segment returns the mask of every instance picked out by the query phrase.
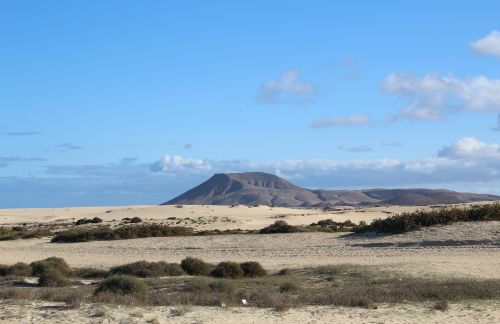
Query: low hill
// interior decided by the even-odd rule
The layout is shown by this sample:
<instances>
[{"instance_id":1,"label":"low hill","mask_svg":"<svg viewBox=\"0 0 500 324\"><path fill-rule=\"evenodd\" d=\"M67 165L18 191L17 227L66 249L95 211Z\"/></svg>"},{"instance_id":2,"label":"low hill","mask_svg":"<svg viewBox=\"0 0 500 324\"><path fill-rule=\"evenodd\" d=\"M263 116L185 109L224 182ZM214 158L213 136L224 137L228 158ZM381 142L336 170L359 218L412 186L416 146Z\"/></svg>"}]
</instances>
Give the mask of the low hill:
<instances>
[{"instance_id":1,"label":"low hill","mask_svg":"<svg viewBox=\"0 0 500 324\"><path fill-rule=\"evenodd\" d=\"M206 181L196 187L163 204L201 204L224 205L240 204L251 205L264 205L290 207L318 207L340 205L373 205L377 204L398 205L418 205L451 204L493 200L500 200L499 196L484 194L463 193L439 189L379 189L357 190L313 190L297 186L275 175L259 172L216 174Z\"/></svg>"}]
</instances>

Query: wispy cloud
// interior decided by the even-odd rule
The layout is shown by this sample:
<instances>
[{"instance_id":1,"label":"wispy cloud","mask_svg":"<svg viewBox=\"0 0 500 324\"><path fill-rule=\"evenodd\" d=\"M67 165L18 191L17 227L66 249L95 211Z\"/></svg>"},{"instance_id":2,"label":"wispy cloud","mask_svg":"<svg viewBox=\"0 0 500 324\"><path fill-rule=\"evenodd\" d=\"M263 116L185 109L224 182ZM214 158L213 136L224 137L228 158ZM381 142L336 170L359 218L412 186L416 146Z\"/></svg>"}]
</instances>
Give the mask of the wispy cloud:
<instances>
[{"instance_id":1,"label":"wispy cloud","mask_svg":"<svg viewBox=\"0 0 500 324\"><path fill-rule=\"evenodd\" d=\"M402 96L408 100L407 105L403 107L394 118L407 118L419 120L438 120L443 118L445 114L454 111L466 110L477 111L500 111L500 80L479 76L468 79L461 79L453 77L443 77L436 74L428 74L422 77L399 73L394 73L387 76L383 81L381 85L382 90L390 94Z\"/></svg>"},{"instance_id":2,"label":"wispy cloud","mask_svg":"<svg viewBox=\"0 0 500 324\"><path fill-rule=\"evenodd\" d=\"M138 160L138 157L125 157L121 159L120 164L124 165L128 165L133 164Z\"/></svg>"},{"instance_id":3,"label":"wispy cloud","mask_svg":"<svg viewBox=\"0 0 500 324\"><path fill-rule=\"evenodd\" d=\"M347 146L341 145L336 148L343 151L345 151L354 153L358 153L372 151L374 150L372 148L365 145L349 146Z\"/></svg>"},{"instance_id":4,"label":"wispy cloud","mask_svg":"<svg viewBox=\"0 0 500 324\"><path fill-rule=\"evenodd\" d=\"M478 53L486 55L491 55L495 56L500 57L500 32L494 30L482 38L478 40L471 43L470 46L472 49Z\"/></svg>"},{"instance_id":5,"label":"wispy cloud","mask_svg":"<svg viewBox=\"0 0 500 324\"><path fill-rule=\"evenodd\" d=\"M260 86L259 92L257 99L261 102L267 104L288 104L303 105L307 104L311 101L313 93L315 92L315 87L310 83L304 82L300 80L300 73L296 70L289 70L284 72L280 78L267 81Z\"/></svg>"},{"instance_id":6,"label":"wispy cloud","mask_svg":"<svg viewBox=\"0 0 500 324\"><path fill-rule=\"evenodd\" d=\"M344 116L327 119L323 119L314 121L311 125L312 128L322 128L326 127L345 126L358 126L368 124L370 120L368 116L364 115L353 115L351 116Z\"/></svg>"},{"instance_id":7,"label":"wispy cloud","mask_svg":"<svg viewBox=\"0 0 500 324\"><path fill-rule=\"evenodd\" d=\"M19 162L42 162L47 160L45 158L35 157L29 157L9 156L0 156L0 167L5 167L12 163Z\"/></svg>"},{"instance_id":8,"label":"wispy cloud","mask_svg":"<svg viewBox=\"0 0 500 324\"><path fill-rule=\"evenodd\" d=\"M25 136L38 135L42 133L38 131L13 131L11 132L4 132L3 135L10 136Z\"/></svg>"},{"instance_id":9,"label":"wispy cloud","mask_svg":"<svg viewBox=\"0 0 500 324\"><path fill-rule=\"evenodd\" d=\"M64 143L56 146L56 147L68 150L78 150L83 149L83 147L76 145L75 145L71 143Z\"/></svg>"},{"instance_id":10,"label":"wispy cloud","mask_svg":"<svg viewBox=\"0 0 500 324\"><path fill-rule=\"evenodd\" d=\"M400 147L404 145L400 142L394 141L382 141L381 145L383 146L390 147Z\"/></svg>"}]
</instances>

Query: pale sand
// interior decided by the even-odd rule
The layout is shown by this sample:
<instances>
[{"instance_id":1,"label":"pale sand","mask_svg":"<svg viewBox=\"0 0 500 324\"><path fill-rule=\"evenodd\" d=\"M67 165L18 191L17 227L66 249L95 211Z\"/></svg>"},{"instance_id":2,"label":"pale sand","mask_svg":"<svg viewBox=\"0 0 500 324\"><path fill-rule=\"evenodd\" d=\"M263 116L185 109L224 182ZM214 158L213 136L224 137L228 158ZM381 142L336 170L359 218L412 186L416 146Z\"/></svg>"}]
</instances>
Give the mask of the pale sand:
<instances>
[{"instance_id":1,"label":"pale sand","mask_svg":"<svg viewBox=\"0 0 500 324\"><path fill-rule=\"evenodd\" d=\"M172 316L173 307L138 307L103 305L83 305L79 310L68 310L60 303L24 301L0 301L0 323L124 323L244 323L386 323L500 323L500 301L478 301L449 304L450 308L445 311L434 310L431 303L387 305L379 305L377 309L350 308L340 307L309 307L294 309L281 313L276 312L270 309L260 309L239 307L229 308L201 307L191 307L185 308L185 313L180 316Z\"/></svg>"},{"instance_id":2,"label":"pale sand","mask_svg":"<svg viewBox=\"0 0 500 324\"><path fill-rule=\"evenodd\" d=\"M320 209L270 207L266 206L250 207L240 205L236 207L208 205L185 205L181 208L171 205L167 206L139 206L105 207L48 208L20 209L0 209L0 225L17 225L25 223L63 223L72 222L78 219L100 217L106 222L118 223L122 218L139 216L146 221L165 222L171 224L175 224L181 219L185 220L178 225L188 226L200 229L259 229L273 223L276 219L281 219L293 225L308 224L329 218L339 221L351 220L356 223L363 221L370 222L376 218L384 218L391 214L414 210L427 207L404 206L391 206L363 208L339 207L338 211L324 212ZM176 217L176 220L167 220L171 217ZM205 224L200 224L199 217Z\"/></svg>"}]
</instances>

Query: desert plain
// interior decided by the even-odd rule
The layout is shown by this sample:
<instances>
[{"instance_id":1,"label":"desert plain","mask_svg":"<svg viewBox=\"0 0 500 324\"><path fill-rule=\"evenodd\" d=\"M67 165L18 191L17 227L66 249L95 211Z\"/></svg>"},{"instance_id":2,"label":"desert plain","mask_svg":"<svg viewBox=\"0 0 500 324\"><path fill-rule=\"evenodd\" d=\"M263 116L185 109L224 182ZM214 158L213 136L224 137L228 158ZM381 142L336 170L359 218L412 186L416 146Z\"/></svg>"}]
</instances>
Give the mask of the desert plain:
<instances>
[{"instance_id":1,"label":"desert plain","mask_svg":"<svg viewBox=\"0 0 500 324\"><path fill-rule=\"evenodd\" d=\"M500 221L485 222L468 222L428 227L417 231L390 235L375 234L331 233L242 234L197 236L158 237L122 240L73 243L50 243L50 237L0 241L0 264L27 263L50 257L63 257L71 267L89 267L106 269L115 266L136 261L155 261L178 262L187 257L196 257L212 263L223 261L257 261L271 273L284 268L300 269L305 267L346 264L368 266L374 271L398 273L417 278L453 278L500 279ZM500 302L496 300L450 302L447 311L436 310L429 303L403 302L389 305L381 304L374 309L328 306L310 306L290 309L284 312L263 308L254 308L243 305L232 307L184 306L181 316L170 306L145 307L101 304L86 304L78 309L65 309L60 303L41 301L21 301L5 300L0 302L0 322L65 323L70 317L74 322L105 323L177 322L182 323L290 323L294 322L311 323L335 322L342 323L446 323L450 322L485 323L500 322ZM375 219L420 209L438 208L443 206L407 206L341 207L328 209L271 207L267 206L166 205L159 206L82 207L76 208L0 209L0 227L25 226L50 226L61 229L71 227L77 219L99 217L105 225L118 226L123 220L138 216L145 222L189 227L198 230L257 230L282 219L292 225L306 225L326 219L337 221L370 222ZM91 315L98 311L105 315L97 317Z\"/></svg>"}]
</instances>

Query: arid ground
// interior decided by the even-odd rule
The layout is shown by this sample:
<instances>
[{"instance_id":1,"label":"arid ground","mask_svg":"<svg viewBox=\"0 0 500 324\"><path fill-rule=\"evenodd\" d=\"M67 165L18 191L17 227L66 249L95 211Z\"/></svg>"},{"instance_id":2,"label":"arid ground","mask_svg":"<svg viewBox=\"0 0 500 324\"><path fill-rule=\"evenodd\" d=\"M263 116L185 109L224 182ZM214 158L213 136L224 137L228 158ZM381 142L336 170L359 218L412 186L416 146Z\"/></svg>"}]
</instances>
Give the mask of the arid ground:
<instances>
[{"instance_id":1,"label":"arid ground","mask_svg":"<svg viewBox=\"0 0 500 324\"><path fill-rule=\"evenodd\" d=\"M263 235L251 234L149 238L141 239L76 243L50 243L50 238L25 239L0 242L0 264L30 262L52 256L62 257L73 267L90 267L104 268L140 260L178 262L189 255L209 262L230 261L259 261L267 270L276 271L284 267L297 268L320 265L351 264L370 265L382 271L395 271L418 277L463 277L491 279L500 279L500 222L469 222L427 228L417 231L394 235L335 233L299 233ZM492 323L500 321L499 301L475 301L451 304L447 312L437 311L424 304L404 303L396 305L379 305L377 310L354 308L316 306L290 310L284 314L265 309L198 307L184 307L182 316L172 316L171 307L134 307L99 305L86 305L78 310L61 310L57 303L30 301L2 301L0 305L0 322L64 322L70 316L78 322L145 322L149 321L191 323L246 322L250 323L279 322L297 322L310 323L331 322L402 323L463 321L473 323ZM99 217L107 224L117 225L123 218L138 216L145 221L192 227L198 229L259 229L279 219L295 225L306 224L329 218L338 221L368 222L396 213L415 210L423 207L403 207L387 206L364 208L340 207L334 210L277 208L264 206L253 207L241 206L149 206L73 208L49 209L0 209L0 226L16 226L24 223L53 224L61 227L70 226L76 219ZM94 317L96 310L102 311L103 317Z\"/></svg>"}]
</instances>

